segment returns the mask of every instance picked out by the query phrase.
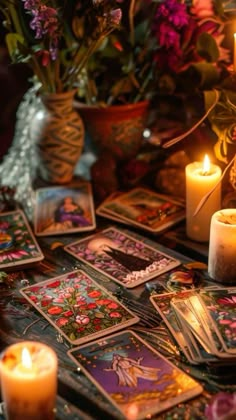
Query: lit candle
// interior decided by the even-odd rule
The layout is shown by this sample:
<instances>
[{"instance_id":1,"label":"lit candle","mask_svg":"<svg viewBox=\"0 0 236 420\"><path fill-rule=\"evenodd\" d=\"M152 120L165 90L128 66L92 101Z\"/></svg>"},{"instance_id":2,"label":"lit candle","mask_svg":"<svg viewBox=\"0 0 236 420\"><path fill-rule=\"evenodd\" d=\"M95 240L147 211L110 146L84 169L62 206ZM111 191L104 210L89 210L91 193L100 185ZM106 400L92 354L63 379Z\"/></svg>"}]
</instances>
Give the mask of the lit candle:
<instances>
[{"instance_id":1,"label":"lit candle","mask_svg":"<svg viewBox=\"0 0 236 420\"><path fill-rule=\"evenodd\" d=\"M3 353L1 357L0 368L1 389L7 420L53 420L55 417L55 406L57 387L57 357L55 352L49 347L42 343L31 341L26 341L9 346Z\"/></svg>"},{"instance_id":2,"label":"lit candle","mask_svg":"<svg viewBox=\"0 0 236 420\"><path fill-rule=\"evenodd\" d=\"M217 212L212 216L210 232L209 252L208 263L208 273L212 279L222 283L232 283L236 284L236 209L224 209Z\"/></svg>"},{"instance_id":3,"label":"lit candle","mask_svg":"<svg viewBox=\"0 0 236 420\"><path fill-rule=\"evenodd\" d=\"M207 155L206 154L204 162L194 162L187 165L185 169L186 177L186 232L188 237L199 242L206 242L209 240L211 216L215 212L221 208L221 186L220 184L210 196L196 215L194 214L202 198L219 182L221 175L221 168L215 164L211 164Z\"/></svg>"},{"instance_id":4,"label":"lit candle","mask_svg":"<svg viewBox=\"0 0 236 420\"><path fill-rule=\"evenodd\" d=\"M234 33L234 55L233 64L234 72L236 72L236 33Z\"/></svg>"}]
</instances>

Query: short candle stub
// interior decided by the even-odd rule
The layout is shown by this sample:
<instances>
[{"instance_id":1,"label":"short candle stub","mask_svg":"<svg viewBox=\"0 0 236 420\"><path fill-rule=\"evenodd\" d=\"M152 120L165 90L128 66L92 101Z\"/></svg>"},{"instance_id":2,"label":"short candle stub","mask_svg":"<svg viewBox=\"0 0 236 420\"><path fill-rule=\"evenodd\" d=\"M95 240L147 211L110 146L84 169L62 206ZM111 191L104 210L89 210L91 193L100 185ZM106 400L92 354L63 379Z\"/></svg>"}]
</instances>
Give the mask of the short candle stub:
<instances>
[{"instance_id":1,"label":"short candle stub","mask_svg":"<svg viewBox=\"0 0 236 420\"><path fill-rule=\"evenodd\" d=\"M42 343L30 341L24 341L9 346L2 354L0 362L0 373L2 397L4 402L4 412L7 420L55 420L55 409L57 386L57 356L53 349Z\"/></svg>"},{"instance_id":2,"label":"short candle stub","mask_svg":"<svg viewBox=\"0 0 236 420\"><path fill-rule=\"evenodd\" d=\"M224 209L217 212L212 216L210 234L208 269L209 274L212 279L218 282L231 285L236 283L236 209Z\"/></svg>"}]
</instances>

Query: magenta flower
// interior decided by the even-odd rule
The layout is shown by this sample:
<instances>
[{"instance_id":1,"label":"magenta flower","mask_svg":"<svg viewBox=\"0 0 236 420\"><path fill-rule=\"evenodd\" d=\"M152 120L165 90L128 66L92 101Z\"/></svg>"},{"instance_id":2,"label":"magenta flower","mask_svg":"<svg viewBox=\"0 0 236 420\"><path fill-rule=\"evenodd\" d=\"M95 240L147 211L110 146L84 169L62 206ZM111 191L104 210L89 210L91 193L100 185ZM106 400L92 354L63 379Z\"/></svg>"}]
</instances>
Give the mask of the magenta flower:
<instances>
[{"instance_id":1,"label":"magenta flower","mask_svg":"<svg viewBox=\"0 0 236 420\"><path fill-rule=\"evenodd\" d=\"M221 392L214 396L210 403L206 408L205 413L206 418L209 420L224 420L236 418L236 393L232 394Z\"/></svg>"},{"instance_id":2,"label":"magenta flower","mask_svg":"<svg viewBox=\"0 0 236 420\"><path fill-rule=\"evenodd\" d=\"M218 301L219 304L222 305L233 307L236 307L236 296L227 297L227 296L223 298L219 298Z\"/></svg>"}]
</instances>

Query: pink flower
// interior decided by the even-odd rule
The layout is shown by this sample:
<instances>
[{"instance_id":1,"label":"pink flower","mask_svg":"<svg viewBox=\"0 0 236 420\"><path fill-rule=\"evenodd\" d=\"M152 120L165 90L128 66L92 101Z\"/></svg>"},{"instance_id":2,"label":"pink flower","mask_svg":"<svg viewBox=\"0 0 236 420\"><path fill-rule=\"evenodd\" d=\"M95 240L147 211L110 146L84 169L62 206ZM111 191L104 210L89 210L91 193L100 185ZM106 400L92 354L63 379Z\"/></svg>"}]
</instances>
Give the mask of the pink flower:
<instances>
[{"instance_id":1,"label":"pink flower","mask_svg":"<svg viewBox=\"0 0 236 420\"><path fill-rule=\"evenodd\" d=\"M121 316L122 315L118 312L112 312L108 315L112 318L120 318Z\"/></svg>"},{"instance_id":2,"label":"pink flower","mask_svg":"<svg viewBox=\"0 0 236 420\"><path fill-rule=\"evenodd\" d=\"M58 326L60 327L65 325L70 321L66 318L59 318L56 322L57 326Z\"/></svg>"},{"instance_id":3,"label":"pink flower","mask_svg":"<svg viewBox=\"0 0 236 420\"><path fill-rule=\"evenodd\" d=\"M88 296L91 298L96 298L100 296L101 294L101 292L97 290L94 290L90 292L89 291Z\"/></svg>"},{"instance_id":4,"label":"pink flower","mask_svg":"<svg viewBox=\"0 0 236 420\"><path fill-rule=\"evenodd\" d=\"M211 16L215 14L212 0L193 0L192 3L191 12L197 16L199 18L203 18Z\"/></svg>"},{"instance_id":5,"label":"pink flower","mask_svg":"<svg viewBox=\"0 0 236 420\"><path fill-rule=\"evenodd\" d=\"M96 303L89 303L87 306L88 309L95 309L97 307Z\"/></svg>"},{"instance_id":6,"label":"pink flower","mask_svg":"<svg viewBox=\"0 0 236 420\"><path fill-rule=\"evenodd\" d=\"M63 309L61 307L57 306L53 306L49 308L47 312L51 315L57 315L63 312Z\"/></svg>"},{"instance_id":7,"label":"pink flower","mask_svg":"<svg viewBox=\"0 0 236 420\"><path fill-rule=\"evenodd\" d=\"M232 394L221 392L214 396L210 403L206 408L205 413L206 418L209 420L224 420L236 418L236 393Z\"/></svg>"},{"instance_id":8,"label":"pink flower","mask_svg":"<svg viewBox=\"0 0 236 420\"><path fill-rule=\"evenodd\" d=\"M62 314L66 317L69 317L73 315L73 312L70 310L66 311Z\"/></svg>"},{"instance_id":9,"label":"pink flower","mask_svg":"<svg viewBox=\"0 0 236 420\"><path fill-rule=\"evenodd\" d=\"M76 323L83 325L87 325L90 321L90 318L88 316L84 315L77 315L76 318Z\"/></svg>"},{"instance_id":10,"label":"pink flower","mask_svg":"<svg viewBox=\"0 0 236 420\"><path fill-rule=\"evenodd\" d=\"M113 302L109 304L108 307L110 309L116 309L120 306L115 302Z\"/></svg>"}]
</instances>

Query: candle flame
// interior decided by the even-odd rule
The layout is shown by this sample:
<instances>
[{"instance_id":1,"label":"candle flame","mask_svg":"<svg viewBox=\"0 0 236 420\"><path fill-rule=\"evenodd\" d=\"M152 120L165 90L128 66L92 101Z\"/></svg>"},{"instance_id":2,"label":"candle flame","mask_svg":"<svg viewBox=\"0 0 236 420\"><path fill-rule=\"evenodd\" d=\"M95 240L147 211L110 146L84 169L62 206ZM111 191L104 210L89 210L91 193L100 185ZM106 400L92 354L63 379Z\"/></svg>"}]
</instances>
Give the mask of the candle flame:
<instances>
[{"instance_id":1,"label":"candle flame","mask_svg":"<svg viewBox=\"0 0 236 420\"><path fill-rule=\"evenodd\" d=\"M210 171L210 160L207 154L206 154L204 158L203 165L203 175L207 175Z\"/></svg>"},{"instance_id":2,"label":"candle flame","mask_svg":"<svg viewBox=\"0 0 236 420\"><path fill-rule=\"evenodd\" d=\"M32 368L32 361L31 356L29 351L25 346L22 351L22 364L25 368L30 369Z\"/></svg>"}]
</instances>

